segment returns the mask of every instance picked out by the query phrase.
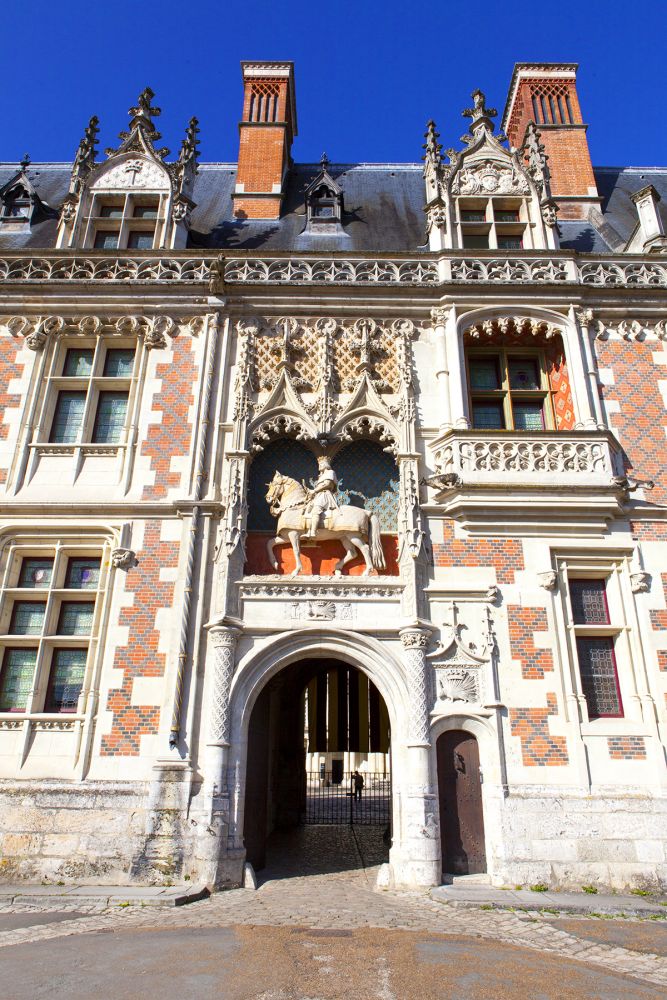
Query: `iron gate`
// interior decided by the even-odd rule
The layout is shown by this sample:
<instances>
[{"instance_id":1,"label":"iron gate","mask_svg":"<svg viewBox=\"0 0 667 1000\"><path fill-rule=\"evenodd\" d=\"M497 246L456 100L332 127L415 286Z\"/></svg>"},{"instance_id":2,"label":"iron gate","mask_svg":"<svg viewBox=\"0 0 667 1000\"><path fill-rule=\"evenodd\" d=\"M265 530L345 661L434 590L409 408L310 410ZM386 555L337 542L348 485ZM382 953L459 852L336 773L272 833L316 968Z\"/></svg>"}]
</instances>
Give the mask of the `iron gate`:
<instances>
[{"instance_id":1,"label":"iron gate","mask_svg":"<svg viewBox=\"0 0 667 1000\"><path fill-rule=\"evenodd\" d=\"M333 771L306 772L306 799L303 822L308 825L365 825L388 826L390 818L391 784L389 776L379 773L363 772L363 787L355 793L354 776Z\"/></svg>"}]
</instances>

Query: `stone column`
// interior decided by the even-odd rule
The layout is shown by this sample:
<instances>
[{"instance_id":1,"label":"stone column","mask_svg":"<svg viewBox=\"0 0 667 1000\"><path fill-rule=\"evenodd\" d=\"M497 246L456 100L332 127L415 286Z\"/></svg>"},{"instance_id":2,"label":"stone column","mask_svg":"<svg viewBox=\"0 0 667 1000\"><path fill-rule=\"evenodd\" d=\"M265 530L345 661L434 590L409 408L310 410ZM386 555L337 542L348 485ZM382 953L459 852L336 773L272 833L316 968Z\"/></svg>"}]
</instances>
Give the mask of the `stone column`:
<instances>
[{"instance_id":1,"label":"stone column","mask_svg":"<svg viewBox=\"0 0 667 1000\"><path fill-rule=\"evenodd\" d=\"M463 363L462 344L458 329L456 310L452 305L449 310L446 322L445 334L446 342L446 353L449 364L450 412L452 427L459 429L467 429L471 425L467 415L466 394L465 388L466 384L465 368Z\"/></svg>"},{"instance_id":2,"label":"stone column","mask_svg":"<svg viewBox=\"0 0 667 1000\"><path fill-rule=\"evenodd\" d=\"M587 362L586 343L590 343L588 339L588 327L581 328L577 320L574 308L571 306L569 318L574 335L568 335L565 343L566 359L570 374L571 389L577 410L578 421L574 429L596 429L596 421L593 410L594 404L592 397L590 378L591 374L590 366Z\"/></svg>"},{"instance_id":3,"label":"stone column","mask_svg":"<svg viewBox=\"0 0 667 1000\"><path fill-rule=\"evenodd\" d=\"M212 799L218 796L226 789L226 776L230 731L229 697L234 669L236 647L240 633L238 628L227 625L216 625L209 630L214 652L213 659L213 678L208 725L206 781Z\"/></svg>"},{"instance_id":4,"label":"stone column","mask_svg":"<svg viewBox=\"0 0 667 1000\"><path fill-rule=\"evenodd\" d=\"M589 395L595 423L599 429L605 429L605 425L600 396L596 364L591 343L590 326L593 320L593 312L589 309L579 309L575 314L581 337L588 383Z\"/></svg>"},{"instance_id":5,"label":"stone column","mask_svg":"<svg viewBox=\"0 0 667 1000\"><path fill-rule=\"evenodd\" d=\"M438 307L431 310L431 320L433 324L435 339L436 377L442 416L440 427L442 431L450 428L452 423L451 414L449 375L447 356L446 331L446 323L449 310L446 308Z\"/></svg>"},{"instance_id":6,"label":"stone column","mask_svg":"<svg viewBox=\"0 0 667 1000\"><path fill-rule=\"evenodd\" d=\"M431 695L430 668L425 656L431 631L420 626L410 626L399 633L403 647L410 699L408 739L408 757L409 779L406 801L406 840L404 846L405 869L403 877L414 885L427 886L441 884L441 860L440 837L437 819L436 795L431 778L430 758L431 754L430 719Z\"/></svg>"}]
</instances>

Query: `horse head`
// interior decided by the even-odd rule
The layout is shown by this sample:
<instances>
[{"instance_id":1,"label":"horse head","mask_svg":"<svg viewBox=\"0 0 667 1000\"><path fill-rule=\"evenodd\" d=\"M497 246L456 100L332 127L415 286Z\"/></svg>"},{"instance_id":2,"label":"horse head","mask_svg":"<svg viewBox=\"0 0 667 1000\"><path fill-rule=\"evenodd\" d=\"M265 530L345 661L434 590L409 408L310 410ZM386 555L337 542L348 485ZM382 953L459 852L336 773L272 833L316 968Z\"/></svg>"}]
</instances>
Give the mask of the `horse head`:
<instances>
[{"instance_id":1,"label":"horse head","mask_svg":"<svg viewBox=\"0 0 667 1000\"><path fill-rule=\"evenodd\" d=\"M272 506L280 500L285 486L285 478L277 470L271 482L267 484L267 488L266 499L270 506Z\"/></svg>"}]
</instances>

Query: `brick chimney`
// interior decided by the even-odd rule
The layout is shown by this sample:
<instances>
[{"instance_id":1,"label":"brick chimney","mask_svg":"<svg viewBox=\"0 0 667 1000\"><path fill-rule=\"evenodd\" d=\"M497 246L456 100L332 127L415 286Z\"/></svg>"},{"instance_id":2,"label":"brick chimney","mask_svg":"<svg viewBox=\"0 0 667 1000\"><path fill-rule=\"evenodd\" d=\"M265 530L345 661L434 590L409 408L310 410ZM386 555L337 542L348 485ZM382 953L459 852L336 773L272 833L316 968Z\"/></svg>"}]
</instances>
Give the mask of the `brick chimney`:
<instances>
[{"instance_id":1,"label":"brick chimney","mask_svg":"<svg viewBox=\"0 0 667 1000\"><path fill-rule=\"evenodd\" d=\"M297 130L293 62L242 62L244 89L243 116L239 124L240 140L236 183L233 199L234 217L242 219L279 219L286 175L291 162L291 145Z\"/></svg>"},{"instance_id":2,"label":"brick chimney","mask_svg":"<svg viewBox=\"0 0 667 1000\"><path fill-rule=\"evenodd\" d=\"M576 89L577 64L533 63L516 63L514 69L502 122L502 127L513 147L522 148L528 123L533 120L538 126L549 162L552 195L559 205L559 219L585 219L590 208L600 203L586 136L587 126L583 122Z\"/></svg>"}]
</instances>

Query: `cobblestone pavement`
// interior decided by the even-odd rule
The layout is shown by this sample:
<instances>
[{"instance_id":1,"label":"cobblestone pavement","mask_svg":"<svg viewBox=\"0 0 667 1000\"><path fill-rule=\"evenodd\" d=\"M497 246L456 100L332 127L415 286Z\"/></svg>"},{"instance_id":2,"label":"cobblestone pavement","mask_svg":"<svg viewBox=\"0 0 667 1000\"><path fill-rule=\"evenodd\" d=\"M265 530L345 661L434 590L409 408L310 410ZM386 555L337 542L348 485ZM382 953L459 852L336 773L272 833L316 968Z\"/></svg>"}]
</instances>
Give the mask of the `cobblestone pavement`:
<instances>
[{"instance_id":1,"label":"cobblestone pavement","mask_svg":"<svg viewBox=\"0 0 667 1000\"><path fill-rule=\"evenodd\" d=\"M308 827L288 837L277 838L259 889L228 891L190 906L158 911L131 905L64 919L55 914L52 922L0 931L0 948L93 932L154 931L252 927L307 928L317 931L380 928L499 943L593 966L601 973L627 976L662 988L652 996L667 996L667 962L664 941L652 951L645 941L659 941L663 927L653 922L647 935L641 933L648 921L614 921L614 935L601 940L590 929L591 921L560 920L552 916L454 908L432 901L424 891L375 891L375 878L385 849L377 830L353 831L343 827L326 828ZM332 837L336 845L337 871L322 874L323 859L331 860ZM619 927L633 928L624 938ZM630 990L626 996L644 996Z\"/></svg>"}]
</instances>

